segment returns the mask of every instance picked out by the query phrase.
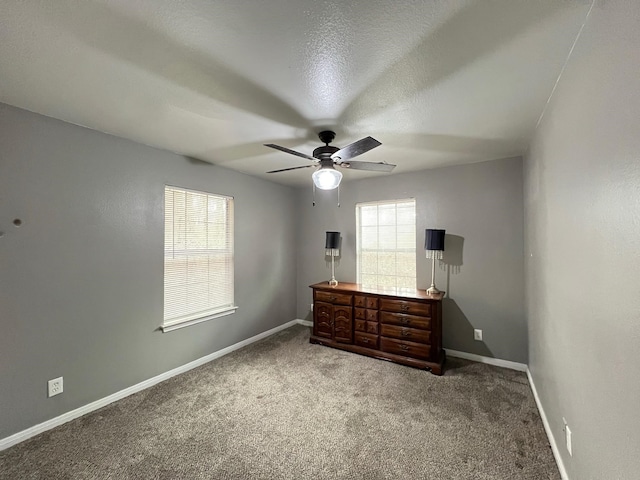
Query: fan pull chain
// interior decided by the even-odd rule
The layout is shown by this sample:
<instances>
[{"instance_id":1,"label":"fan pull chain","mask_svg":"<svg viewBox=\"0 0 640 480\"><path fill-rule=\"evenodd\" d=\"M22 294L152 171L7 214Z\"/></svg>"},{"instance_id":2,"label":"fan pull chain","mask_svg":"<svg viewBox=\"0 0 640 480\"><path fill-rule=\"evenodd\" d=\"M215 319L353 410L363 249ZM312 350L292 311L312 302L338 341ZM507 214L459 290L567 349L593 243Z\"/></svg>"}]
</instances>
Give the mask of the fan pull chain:
<instances>
[{"instance_id":1,"label":"fan pull chain","mask_svg":"<svg viewBox=\"0 0 640 480\"><path fill-rule=\"evenodd\" d=\"M316 204L315 201L315 191L316 189L315 184L312 180L312 206L316 207L315 206Z\"/></svg>"},{"instance_id":2,"label":"fan pull chain","mask_svg":"<svg viewBox=\"0 0 640 480\"><path fill-rule=\"evenodd\" d=\"M338 184L337 191L337 201L338 199L337 206L339 209L340 205L340 187Z\"/></svg>"}]
</instances>

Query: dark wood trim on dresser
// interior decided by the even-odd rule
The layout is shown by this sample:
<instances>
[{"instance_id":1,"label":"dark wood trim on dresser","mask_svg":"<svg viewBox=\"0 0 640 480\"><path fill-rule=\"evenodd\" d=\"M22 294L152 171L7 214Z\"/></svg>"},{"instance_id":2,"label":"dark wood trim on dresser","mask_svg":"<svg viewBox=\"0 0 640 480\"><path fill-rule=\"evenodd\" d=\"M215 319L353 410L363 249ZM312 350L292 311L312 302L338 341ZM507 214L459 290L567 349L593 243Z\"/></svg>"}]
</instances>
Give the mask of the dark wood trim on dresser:
<instances>
[{"instance_id":1,"label":"dark wood trim on dresser","mask_svg":"<svg viewBox=\"0 0 640 480\"><path fill-rule=\"evenodd\" d=\"M405 365L428 370L437 375L442 375L446 352L442 349L442 299L444 294L429 295L423 290L365 288L360 285L351 283L342 283L334 287L323 282L309 286L313 289L313 329L310 342L344 350Z\"/></svg>"}]
</instances>

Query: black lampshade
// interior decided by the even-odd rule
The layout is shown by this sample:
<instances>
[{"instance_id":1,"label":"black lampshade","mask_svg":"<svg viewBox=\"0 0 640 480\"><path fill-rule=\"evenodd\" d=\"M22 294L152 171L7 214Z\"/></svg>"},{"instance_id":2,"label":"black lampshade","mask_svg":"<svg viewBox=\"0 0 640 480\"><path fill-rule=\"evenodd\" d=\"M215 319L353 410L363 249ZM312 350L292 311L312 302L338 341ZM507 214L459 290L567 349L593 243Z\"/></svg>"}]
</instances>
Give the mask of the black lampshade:
<instances>
[{"instance_id":1,"label":"black lampshade","mask_svg":"<svg viewBox=\"0 0 640 480\"><path fill-rule=\"evenodd\" d=\"M326 243L325 248L328 249L337 249L339 248L340 236L340 232L326 232Z\"/></svg>"},{"instance_id":2,"label":"black lampshade","mask_svg":"<svg viewBox=\"0 0 640 480\"><path fill-rule=\"evenodd\" d=\"M444 251L445 230L433 229L425 229L425 250Z\"/></svg>"}]
</instances>

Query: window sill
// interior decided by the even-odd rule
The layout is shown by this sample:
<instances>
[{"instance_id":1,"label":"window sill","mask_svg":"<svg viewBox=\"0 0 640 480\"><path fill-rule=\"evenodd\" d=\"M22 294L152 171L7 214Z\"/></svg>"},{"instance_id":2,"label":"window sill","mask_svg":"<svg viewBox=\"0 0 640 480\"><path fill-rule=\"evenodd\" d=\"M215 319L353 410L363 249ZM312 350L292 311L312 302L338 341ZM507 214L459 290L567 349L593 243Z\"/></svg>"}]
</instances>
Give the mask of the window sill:
<instances>
[{"instance_id":1,"label":"window sill","mask_svg":"<svg viewBox=\"0 0 640 480\"><path fill-rule=\"evenodd\" d=\"M233 306L221 311L211 314L206 315L198 318L186 320L181 320L175 321L161 325L160 328L164 334L165 333L186 327L200 323L217 318L233 314L238 308L237 306Z\"/></svg>"}]
</instances>

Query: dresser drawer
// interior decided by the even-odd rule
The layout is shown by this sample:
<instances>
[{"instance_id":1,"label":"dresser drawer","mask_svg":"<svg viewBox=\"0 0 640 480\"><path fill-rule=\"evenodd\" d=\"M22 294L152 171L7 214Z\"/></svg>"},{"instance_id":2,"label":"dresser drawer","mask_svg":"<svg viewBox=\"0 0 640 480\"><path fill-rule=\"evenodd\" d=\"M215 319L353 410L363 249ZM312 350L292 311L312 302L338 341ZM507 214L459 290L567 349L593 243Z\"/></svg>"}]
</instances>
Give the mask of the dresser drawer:
<instances>
[{"instance_id":1,"label":"dresser drawer","mask_svg":"<svg viewBox=\"0 0 640 480\"><path fill-rule=\"evenodd\" d=\"M407 315L398 313L380 312L380 320L382 323L398 325L427 330L431 330L431 319L427 317L423 317L412 315Z\"/></svg>"},{"instance_id":2,"label":"dresser drawer","mask_svg":"<svg viewBox=\"0 0 640 480\"><path fill-rule=\"evenodd\" d=\"M354 311L354 317L357 319L361 319L365 320L366 318L366 310L363 308L355 308Z\"/></svg>"},{"instance_id":3,"label":"dresser drawer","mask_svg":"<svg viewBox=\"0 0 640 480\"><path fill-rule=\"evenodd\" d=\"M372 322L368 321L367 323L366 321L366 329L367 333L376 334L380 333L377 331L379 330L378 325L379 325L378 322Z\"/></svg>"},{"instance_id":4,"label":"dresser drawer","mask_svg":"<svg viewBox=\"0 0 640 480\"><path fill-rule=\"evenodd\" d=\"M354 342L356 345L368 348L377 349L378 347L378 336L365 333L356 332L354 336Z\"/></svg>"},{"instance_id":5,"label":"dresser drawer","mask_svg":"<svg viewBox=\"0 0 640 480\"><path fill-rule=\"evenodd\" d=\"M378 309L378 297L362 296L354 296L354 306L359 307L371 309Z\"/></svg>"},{"instance_id":6,"label":"dresser drawer","mask_svg":"<svg viewBox=\"0 0 640 480\"><path fill-rule=\"evenodd\" d=\"M403 340L407 340L420 343L430 344L431 332L427 330L422 330L395 325L381 324L380 334L387 337L391 337Z\"/></svg>"},{"instance_id":7,"label":"dresser drawer","mask_svg":"<svg viewBox=\"0 0 640 480\"><path fill-rule=\"evenodd\" d=\"M317 290L316 293L316 297L315 297L317 301L322 301L334 304L345 305L351 305L352 301L352 295L323 291Z\"/></svg>"},{"instance_id":8,"label":"dresser drawer","mask_svg":"<svg viewBox=\"0 0 640 480\"><path fill-rule=\"evenodd\" d=\"M407 341L400 340L384 337L380 337L380 350L390 353L421 359L429 359L430 350L430 346L428 345Z\"/></svg>"},{"instance_id":9,"label":"dresser drawer","mask_svg":"<svg viewBox=\"0 0 640 480\"><path fill-rule=\"evenodd\" d=\"M366 320L369 321L377 322L378 320L378 312L377 310L373 310L367 309L366 312Z\"/></svg>"},{"instance_id":10,"label":"dresser drawer","mask_svg":"<svg viewBox=\"0 0 640 480\"><path fill-rule=\"evenodd\" d=\"M362 331L362 332L366 331L366 321L364 320L360 320L356 319L355 322L355 330L358 331Z\"/></svg>"},{"instance_id":11,"label":"dresser drawer","mask_svg":"<svg viewBox=\"0 0 640 480\"><path fill-rule=\"evenodd\" d=\"M431 305L427 303L420 303L407 300L393 299L380 299L380 309L391 312L397 312L407 314L425 316L431 316Z\"/></svg>"}]
</instances>

